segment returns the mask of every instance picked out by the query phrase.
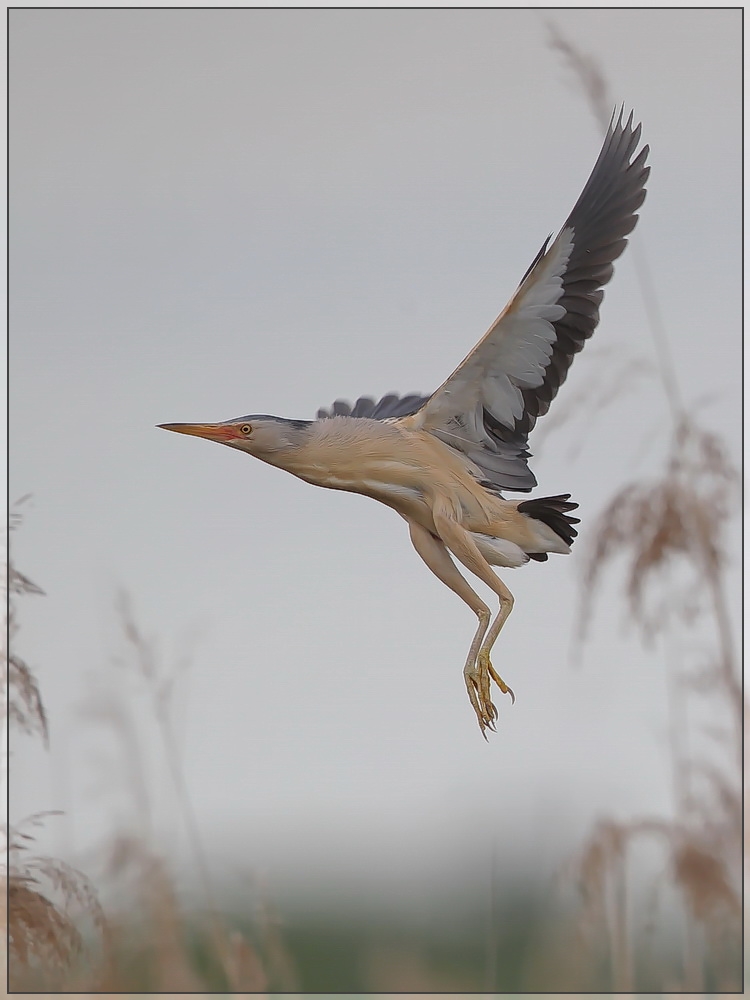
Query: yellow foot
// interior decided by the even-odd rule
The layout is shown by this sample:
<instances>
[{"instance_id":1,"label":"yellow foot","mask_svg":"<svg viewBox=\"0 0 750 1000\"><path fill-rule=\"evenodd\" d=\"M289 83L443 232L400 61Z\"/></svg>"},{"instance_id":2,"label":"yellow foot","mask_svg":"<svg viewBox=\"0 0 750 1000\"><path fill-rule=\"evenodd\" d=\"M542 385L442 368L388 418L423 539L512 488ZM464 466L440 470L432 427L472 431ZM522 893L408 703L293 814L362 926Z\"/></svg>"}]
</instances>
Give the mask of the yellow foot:
<instances>
[{"instance_id":1,"label":"yellow foot","mask_svg":"<svg viewBox=\"0 0 750 1000\"><path fill-rule=\"evenodd\" d=\"M497 710L491 699L491 680L495 681L502 693L510 695L514 704L515 696L513 692L496 672L489 659L489 655L480 653L475 664L470 668L465 669L464 674L466 686L470 701L477 717L481 732L486 740L486 729L495 730L495 721L498 716Z\"/></svg>"}]
</instances>

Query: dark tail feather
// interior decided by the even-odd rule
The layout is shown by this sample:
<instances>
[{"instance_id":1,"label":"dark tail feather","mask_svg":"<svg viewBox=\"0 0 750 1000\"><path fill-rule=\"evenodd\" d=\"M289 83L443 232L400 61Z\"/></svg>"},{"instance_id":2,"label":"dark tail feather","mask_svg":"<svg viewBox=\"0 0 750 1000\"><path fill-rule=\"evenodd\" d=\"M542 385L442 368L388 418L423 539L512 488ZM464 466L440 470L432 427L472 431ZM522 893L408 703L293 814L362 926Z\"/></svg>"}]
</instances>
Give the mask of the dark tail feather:
<instances>
[{"instance_id":1,"label":"dark tail feather","mask_svg":"<svg viewBox=\"0 0 750 1000\"><path fill-rule=\"evenodd\" d=\"M579 518L569 516L566 512L579 508L578 504L569 502L570 494L526 500L518 504L518 511L541 521L549 526L566 544L571 545L578 532L573 525L581 522Z\"/></svg>"}]
</instances>

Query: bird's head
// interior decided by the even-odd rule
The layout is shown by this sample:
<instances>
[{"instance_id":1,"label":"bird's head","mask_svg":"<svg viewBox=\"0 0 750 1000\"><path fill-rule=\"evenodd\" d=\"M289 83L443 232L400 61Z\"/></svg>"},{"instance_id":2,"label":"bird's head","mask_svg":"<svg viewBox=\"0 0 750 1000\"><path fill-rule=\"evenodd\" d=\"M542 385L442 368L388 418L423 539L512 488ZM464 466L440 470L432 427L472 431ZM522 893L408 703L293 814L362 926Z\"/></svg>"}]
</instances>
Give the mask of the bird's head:
<instances>
[{"instance_id":1,"label":"bird's head","mask_svg":"<svg viewBox=\"0 0 750 1000\"><path fill-rule=\"evenodd\" d=\"M312 421L300 420L292 420L266 415L250 415L223 422L204 424L172 423L157 426L171 431L205 438L244 451L272 464L283 464L283 457L301 446Z\"/></svg>"}]
</instances>

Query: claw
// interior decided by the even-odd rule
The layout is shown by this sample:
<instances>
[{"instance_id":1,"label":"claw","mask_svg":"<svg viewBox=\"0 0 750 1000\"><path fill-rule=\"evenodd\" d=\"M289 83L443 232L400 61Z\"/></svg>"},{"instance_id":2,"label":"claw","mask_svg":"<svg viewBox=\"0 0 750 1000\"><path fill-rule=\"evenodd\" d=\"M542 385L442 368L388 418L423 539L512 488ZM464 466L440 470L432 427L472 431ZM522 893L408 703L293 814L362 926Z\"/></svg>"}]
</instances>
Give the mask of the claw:
<instances>
[{"instance_id":1,"label":"claw","mask_svg":"<svg viewBox=\"0 0 750 1000\"><path fill-rule=\"evenodd\" d=\"M498 718L498 711L491 698L491 681L495 682L503 694L509 694L514 705L515 695L511 688L506 684L494 668L487 656L479 656L473 670L465 669L465 681L470 701L475 712L480 729L486 741L488 730L496 732L495 722Z\"/></svg>"},{"instance_id":2,"label":"claw","mask_svg":"<svg viewBox=\"0 0 750 1000\"><path fill-rule=\"evenodd\" d=\"M493 720L488 718L486 717L478 717L479 727L486 742L487 740L487 729L496 734L496 728Z\"/></svg>"},{"instance_id":3,"label":"claw","mask_svg":"<svg viewBox=\"0 0 750 1000\"><path fill-rule=\"evenodd\" d=\"M481 678L476 678L467 673L465 680L469 698L476 715L480 729L486 741L486 729L496 732L495 721L498 717L497 710L489 697L489 692L485 693L482 689ZM483 686L489 687L489 684Z\"/></svg>"},{"instance_id":4,"label":"claw","mask_svg":"<svg viewBox=\"0 0 750 1000\"><path fill-rule=\"evenodd\" d=\"M496 671L488 659L488 670L490 675L500 689L502 693L511 695L512 703L513 705L515 702L515 695L513 691L503 680Z\"/></svg>"},{"instance_id":5,"label":"claw","mask_svg":"<svg viewBox=\"0 0 750 1000\"><path fill-rule=\"evenodd\" d=\"M494 681L503 694L508 694L511 698L512 704L515 704L515 695L512 689L507 685L494 668L487 654L480 652L473 669L466 668L465 673L465 680L470 700L475 712L483 735L486 740L486 730L496 731L495 722L498 718L498 711L491 698L491 682Z\"/></svg>"}]
</instances>

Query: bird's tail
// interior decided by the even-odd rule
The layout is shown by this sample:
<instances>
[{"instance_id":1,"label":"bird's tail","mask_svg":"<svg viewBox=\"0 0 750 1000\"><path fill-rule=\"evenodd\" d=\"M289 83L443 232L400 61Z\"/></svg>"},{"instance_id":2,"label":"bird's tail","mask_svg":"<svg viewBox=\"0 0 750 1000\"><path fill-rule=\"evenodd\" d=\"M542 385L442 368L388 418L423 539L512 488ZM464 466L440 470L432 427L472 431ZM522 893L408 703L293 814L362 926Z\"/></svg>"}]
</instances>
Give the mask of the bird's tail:
<instances>
[{"instance_id":1,"label":"bird's tail","mask_svg":"<svg viewBox=\"0 0 750 1000\"><path fill-rule=\"evenodd\" d=\"M569 516L568 512L578 508L578 504L569 502L570 494L551 497L537 498L523 501L516 506L519 512L543 522L557 534L567 545L571 545L578 532L573 526L581 522L579 518Z\"/></svg>"}]
</instances>

